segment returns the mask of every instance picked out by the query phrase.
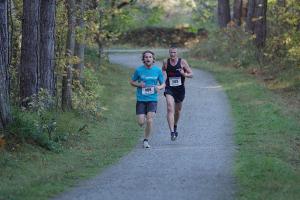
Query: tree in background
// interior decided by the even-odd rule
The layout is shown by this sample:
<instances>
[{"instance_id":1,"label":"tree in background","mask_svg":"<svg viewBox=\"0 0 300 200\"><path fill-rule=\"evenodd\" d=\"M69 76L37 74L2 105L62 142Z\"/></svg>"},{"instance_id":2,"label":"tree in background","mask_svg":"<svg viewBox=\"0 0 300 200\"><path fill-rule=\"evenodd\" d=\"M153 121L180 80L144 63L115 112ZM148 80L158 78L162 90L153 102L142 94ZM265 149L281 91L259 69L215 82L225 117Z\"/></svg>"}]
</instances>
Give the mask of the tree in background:
<instances>
[{"instance_id":1,"label":"tree in background","mask_svg":"<svg viewBox=\"0 0 300 200\"><path fill-rule=\"evenodd\" d=\"M242 12L243 0L234 0L233 7L233 21L234 21L236 25L240 26L241 24Z\"/></svg>"},{"instance_id":2,"label":"tree in background","mask_svg":"<svg viewBox=\"0 0 300 200\"><path fill-rule=\"evenodd\" d=\"M47 91L51 96L55 96L55 78L54 74L55 70L55 22L56 0L42 0L40 10L40 48L39 46L40 52L39 75L39 87L47 90Z\"/></svg>"},{"instance_id":3,"label":"tree in background","mask_svg":"<svg viewBox=\"0 0 300 200\"><path fill-rule=\"evenodd\" d=\"M21 57L20 70L20 101L23 106L27 107L28 99L31 96L38 93L39 86L38 79L40 56L39 40L40 36L39 27L40 17L39 12L40 4L40 0L23 0L23 10L22 33Z\"/></svg>"},{"instance_id":4,"label":"tree in background","mask_svg":"<svg viewBox=\"0 0 300 200\"><path fill-rule=\"evenodd\" d=\"M249 0L248 8L247 21L247 27L246 25L247 30L255 35L255 45L260 48L264 46L265 45L266 37L267 24L266 22L267 4L267 0Z\"/></svg>"},{"instance_id":5,"label":"tree in background","mask_svg":"<svg viewBox=\"0 0 300 200\"><path fill-rule=\"evenodd\" d=\"M230 21L231 20L230 13L230 9L229 0L218 0L218 19L219 25L221 28L225 28Z\"/></svg>"},{"instance_id":6,"label":"tree in background","mask_svg":"<svg viewBox=\"0 0 300 200\"><path fill-rule=\"evenodd\" d=\"M0 0L0 54L0 128L5 128L12 120L9 98L9 77L8 73L9 57L9 46L8 25L8 18L7 14L8 2L7 0Z\"/></svg>"},{"instance_id":7,"label":"tree in background","mask_svg":"<svg viewBox=\"0 0 300 200\"><path fill-rule=\"evenodd\" d=\"M254 18L252 18L252 21L254 21L254 27L255 41L255 45L259 48L263 47L265 46L267 27L267 21L266 17L267 7L267 0L256 0L256 6L254 14Z\"/></svg>"},{"instance_id":8,"label":"tree in background","mask_svg":"<svg viewBox=\"0 0 300 200\"><path fill-rule=\"evenodd\" d=\"M70 111L72 108L72 90L73 66L72 59L74 54L75 42L75 35L76 15L75 16L76 7L75 0L67 0L66 3L67 10L68 16L68 28L66 44L66 63L63 75L62 84L62 107L63 111Z\"/></svg>"},{"instance_id":9,"label":"tree in background","mask_svg":"<svg viewBox=\"0 0 300 200\"><path fill-rule=\"evenodd\" d=\"M85 28L86 28L84 16L85 16L85 2L82 0L76 0L77 8L77 12L76 18L77 28L75 46L75 50L74 55L78 57L79 58L79 62L74 64L75 74L74 79L80 81L78 82L82 83L83 77L84 62L85 42L86 32Z\"/></svg>"}]
</instances>

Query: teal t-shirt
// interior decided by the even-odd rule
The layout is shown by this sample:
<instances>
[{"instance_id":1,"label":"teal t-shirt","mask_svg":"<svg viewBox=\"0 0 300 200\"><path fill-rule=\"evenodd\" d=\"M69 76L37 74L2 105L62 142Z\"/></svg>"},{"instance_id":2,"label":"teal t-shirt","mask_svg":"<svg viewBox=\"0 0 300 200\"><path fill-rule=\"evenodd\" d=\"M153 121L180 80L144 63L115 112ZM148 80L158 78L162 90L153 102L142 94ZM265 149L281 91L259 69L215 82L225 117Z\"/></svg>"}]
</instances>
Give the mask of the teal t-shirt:
<instances>
[{"instance_id":1,"label":"teal t-shirt","mask_svg":"<svg viewBox=\"0 0 300 200\"><path fill-rule=\"evenodd\" d=\"M162 84L164 83L164 79L162 71L159 67L155 66L150 67L152 68L147 68L146 66L142 65L136 69L134 75L132 76L132 80L135 81L141 82L142 80L145 84L145 87L143 88L138 87L136 91L137 102L138 101L157 101L158 97L157 91L155 90L155 86L158 85L158 81L161 85Z\"/></svg>"}]
</instances>

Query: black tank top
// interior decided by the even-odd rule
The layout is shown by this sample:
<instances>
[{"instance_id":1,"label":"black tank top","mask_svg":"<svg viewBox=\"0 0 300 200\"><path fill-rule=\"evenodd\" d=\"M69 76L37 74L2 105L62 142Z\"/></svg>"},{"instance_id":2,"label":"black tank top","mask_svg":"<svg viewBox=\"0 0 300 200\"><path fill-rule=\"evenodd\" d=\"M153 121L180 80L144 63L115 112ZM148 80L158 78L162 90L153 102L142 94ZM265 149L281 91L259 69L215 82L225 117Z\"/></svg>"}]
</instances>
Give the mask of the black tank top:
<instances>
[{"instance_id":1,"label":"black tank top","mask_svg":"<svg viewBox=\"0 0 300 200\"><path fill-rule=\"evenodd\" d=\"M181 75L180 71L178 70L182 68L181 65L181 58L178 58L178 61L175 66L171 65L170 60L169 58L167 61L167 67L166 71L167 75L166 84L168 86L170 86L170 82L169 78L172 77L181 77L181 84L180 86L176 86L174 87L179 87L181 86L182 88L184 85L185 77Z\"/></svg>"}]
</instances>

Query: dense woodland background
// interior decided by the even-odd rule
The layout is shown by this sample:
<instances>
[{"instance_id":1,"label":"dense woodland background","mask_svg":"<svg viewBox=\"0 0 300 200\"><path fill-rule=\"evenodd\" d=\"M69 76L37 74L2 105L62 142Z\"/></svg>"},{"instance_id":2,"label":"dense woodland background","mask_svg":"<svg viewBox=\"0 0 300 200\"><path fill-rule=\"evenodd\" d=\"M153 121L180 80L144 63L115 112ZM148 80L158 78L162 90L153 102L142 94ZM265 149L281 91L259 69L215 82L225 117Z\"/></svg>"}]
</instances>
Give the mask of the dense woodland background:
<instances>
[{"instance_id":1,"label":"dense woodland background","mask_svg":"<svg viewBox=\"0 0 300 200\"><path fill-rule=\"evenodd\" d=\"M107 60L103 49L126 43L137 46L152 47L157 46L166 47L172 44L191 49L191 56L218 62L238 68L249 68L249 72L255 75L259 75L276 90L291 92L295 98L299 100L300 75L299 71L300 55L300 2L296 0L220 0L216 1L212 0L153 1L141 0L66 0L62 1L48 0L0 0L0 81L1 141L19 137L23 141L33 141L37 144L47 148L59 141L55 139L56 131L56 119L57 113L71 111L94 118L101 116L101 96L95 92L93 77L94 72L101 71L103 65ZM98 59L96 67L92 67L85 63L84 58L87 52L96 50ZM31 114L29 120L26 112Z\"/></svg>"}]
</instances>

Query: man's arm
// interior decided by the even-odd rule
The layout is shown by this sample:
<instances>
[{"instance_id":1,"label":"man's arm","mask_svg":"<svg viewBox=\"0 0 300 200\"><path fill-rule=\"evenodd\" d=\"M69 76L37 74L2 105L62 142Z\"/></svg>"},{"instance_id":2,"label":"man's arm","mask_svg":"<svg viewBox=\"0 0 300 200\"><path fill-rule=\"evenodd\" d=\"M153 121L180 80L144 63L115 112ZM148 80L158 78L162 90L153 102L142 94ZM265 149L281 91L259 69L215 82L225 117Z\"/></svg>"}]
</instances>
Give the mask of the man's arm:
<instances>
[{"instance_id":1,"label":"man's arm","mask_svg":"<svg viewBox=\"0 0 300 200\"><path fill-rule=\"evenodd\" d=\"M183 69L183 70L180 71L180 72L184 77L191 78L193 77L193 73L191 69L186 60L182 59L181 61L181 65Z\"/></svg>"},{"instance_id":2,"label":"man's arm","mask_svg":"<svg viewBox=\"0 0 300 200\"><path fill-rule=\"evenodd\" d=\"M165 84L164 79L165 81L163 71L161 71L158 78L159 85L156 86L156 90L158 91L164 88L165 88L166 85Z\"/></svg>"},{"instance_id":3,"label":"man's arm","mask_svg":"<svg viewBox=\"0 0 300 200\"><path fill-rule=\"evenodd\" d=\"M163 75L165 80L167 77L167 73L166 72L167 66L167 62L165 59L163 62L162 69Z\"/></svg>"},{"instance_id":4,"label":"man's arm","mask_svg":"<svg viewBox=\"0 0 300 200\"><path fill-rule=\"evenodd\" d=\"M141 87L141 88L145 87L145 83L143 82L141 82L130 80L130 84L135 87Z\"/></svg>"},{"instance_id":5,"label":"man's arm","mask_svg":"<svg viewBox=\"0 0 300 200\"><path fill-rule=\"evenodd\" d=\"M138 81L139 77L139 74L137 70L136 70L133 75L130 81L130 84L135 87L145 87L145 83L141 81L141 82Z\"/></svg>"}]
</instances>

